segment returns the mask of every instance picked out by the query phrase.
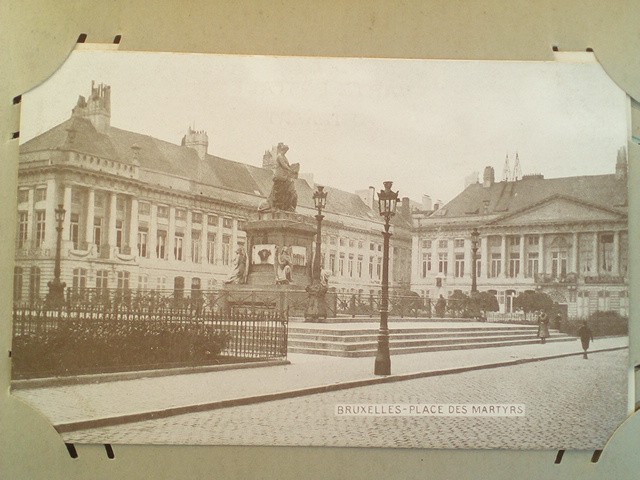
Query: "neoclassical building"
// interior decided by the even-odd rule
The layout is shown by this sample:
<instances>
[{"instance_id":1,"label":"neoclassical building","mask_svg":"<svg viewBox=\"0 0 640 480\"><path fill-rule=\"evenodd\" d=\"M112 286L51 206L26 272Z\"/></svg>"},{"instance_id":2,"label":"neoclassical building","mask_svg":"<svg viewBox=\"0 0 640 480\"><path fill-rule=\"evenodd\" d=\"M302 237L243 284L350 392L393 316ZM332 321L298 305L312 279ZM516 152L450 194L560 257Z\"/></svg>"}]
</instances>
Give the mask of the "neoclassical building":
<instances>
[{"instance_id":1,"label":"neoclassical building","mask_svg":"<svg viewBox=\"0 0 640 480\"><path fill-rule=\"evenodd\" d=\"M478 291L490 291L496 295L502 312L512 312L514 297L526 290L535 290L547 293L566 310L568 316L584 317L597 310L612 310L628 316L628 279L627 174L626 153L623 147L618 153L614 173L607 175L583 176L547 179L540 175L529 175L513 181L496 182L493 167L486 167L482 181L470 184L449 203L434 211L413 211L414 225L412 275L412 289L428 298L446 297L457 289L467 293L471 290L472 230L476 227L480 234L476 259Z\"/></svg>"},{"instance_id":2,"label":"neoclassical building","mask_svg":"<svg viewBox=\"0 0 640 480\"><path fill-rule=\"evenodd\" d=\"M62 232L62 279L69 287L151 289L183 291L218 288L231 271L236 247L246 242L244 222L256 218L258 207L271 190L273 152L265 152L262 168L210 155L207 132L189 129L178 145L142 134L123 130L111 125L110 86L92 84L90 95L79 99L69 119L21 145L19 165L18 218L14 280L14 298L18 301L42 297L53 275L56 240L55 208L62 204L66 212ZM376 294L380 287L382 256L382 225L371 188L356 195L326 186L328 196L323 227L323 266L333 272L331 283L338 292ZM393 287L410 287L411 222L406 199L402 215L396 216L390 276ZM312 197L315 186L312 180L300 178L296 182L298 213L315 215Z\"/></svg>"}]
</instances>

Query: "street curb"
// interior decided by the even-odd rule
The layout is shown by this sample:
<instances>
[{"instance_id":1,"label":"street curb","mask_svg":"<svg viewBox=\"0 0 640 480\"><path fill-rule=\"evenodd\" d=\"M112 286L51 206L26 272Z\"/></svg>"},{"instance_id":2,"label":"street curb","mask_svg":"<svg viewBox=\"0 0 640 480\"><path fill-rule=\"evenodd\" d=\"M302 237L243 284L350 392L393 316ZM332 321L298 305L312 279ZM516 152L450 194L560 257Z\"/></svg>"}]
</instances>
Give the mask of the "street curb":
<instances>
[{"instance_id":1,"label":"street curb","mask_svg":"<svg viewBox=\"0 0 640 480\"><path fill-rule=\"evenodd\" d=\"M518 365L540 361L583 355L583 352L552 355L545 357L522 359L453 368L379 377L332 384L240 398L216 401L199 404L168 408L161 410L136 413L103 418L70 422L54 425L55 430L59 433L66 433L81 430L111 426L169 417L183 414L200 412L286 399L372 385L390 383L436 376L461 373L479 370ZM590 354L628 349L628 346L589 351Z\"/></svg>"},{"instance_id":2,"label":"street curb","mask_svg":"<svg viewBox=\"0 0 640 480\"><path fill-rule=\"evenodd\" d=\"M68 377L50 377L37 379L15 380L11 382L11 390L20 390L37 388L67 386L83 384L90 384L114 381L120 381L188 374L206 373L215 371L219 371L288 365L292 362L285 360L272 360L251 362L208 365L193 367L183 367L167 369L145 370L86 375L80 375Z\"/></svg>"}]
</instances>

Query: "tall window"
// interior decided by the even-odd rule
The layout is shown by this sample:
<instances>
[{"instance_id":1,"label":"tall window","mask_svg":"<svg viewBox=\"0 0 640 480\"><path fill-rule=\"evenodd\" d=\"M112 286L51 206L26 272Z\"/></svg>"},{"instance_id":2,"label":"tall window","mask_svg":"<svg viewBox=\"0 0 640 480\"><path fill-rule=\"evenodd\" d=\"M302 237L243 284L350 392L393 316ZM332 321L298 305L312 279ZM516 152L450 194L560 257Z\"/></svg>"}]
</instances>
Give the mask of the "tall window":
<instances>
[{"instance_id":1,"label":"tall window","mask_svg":"<svg viewBox=\"0 0 640 480\"><path fill-rule=\"evenodd\" d=\"M181 298L183 297L185 281L184 277L180 276L176 276L174 279L174 296L176 299Z\"/></svg>"},{"instance_id":2,"label":"tall window","mask_svg":"<svg viewBox=\"0 0 640 480\"><path fill-rule=\"evenodd\" d=\"M36 211L36 248L41 247L44 242L45 236L45 223L46 215L45 211Z\"/></svg>"},{"instance_id":3,"label":"tall window","mask_svg":"<svg viewBox=\"0 0 640 480\"><path fill-rule=\"evenodd\" d=\"M594 238L593 234L580 234L578 241L579 272L584 276L589 276L594 274L596 264L594 258Z\"/></svg>"},{"instance_id":4,"label":"tall window","mask_svg":"<svg viewBox=\"0 0 640 480\"><path fill-rule=\"evenodd\" d=\"M455 277L459 278L464 277L464 253L456 253L455 256Z\"/></svg>"},{"instance_id":5,"label":"tall window","mask_svg":"<svg viewBox=\"0 0 640 480\"><path fill-rule=\"evenodd\" d=\"M613 252L613 234L600 234L599 251L601 271L609 273L613 270L612 269L614 257Z\"/></svg>"},{"instance_id":6,"label":"tall window","mask_svg":"<svg viewBox=\"0 0 640 480\"><path fill-rule=\"evenodd\" d=\"M207 262L212 265L216 263L216 256L215 252L216 236L214 233L208 233L207 240Z\"/></svg>"},{"instance_id":7,"label":"tall window","mask_svg":"<svg viewBox=\"0 0 640 480\"><path fill-rule=\"evenodd\" d=\"M22 247L26 246L28 239L28 212L19 212L18 236L18 248L22 248Z\"/></svg>"},{"instance_id":8,"label":"tall window","mask_svg":"<svg viewBox=\"0 0 640 480\"><path fill-rule=\"evenodd\" d=\"M491 255L491 259L490 276L495 278L499 276L501 269L501 254L499 253L492 253Z\"/></svg>"},{"instance_id":9,"label":"tall window","mask_svg":"<svg viewBox=\"0 0 640 480\"><path fill-rule=\"evenodd\" d=\"M555 251L551 253L551 271L552 277L557 278L562 276L566 276L567 272L567 251Z\"/></svg>"},{"instance_id":10,"label":"tall window","mask_svg":"<svg viewBox=\"0 0 640 480\"><path fill-rule=\"evenodd\" d=\"M82 290L86 288L87 274L87 270L84 268L73 268L72 286L74 291Z\"/></svg>"},{"instance_id":11,"label":"tall window","mask_svg":"<svg viewBox=\"0 0 640 480\"><path fill-rule=\"evenodd\" d=\"M333 276L334 275L336 274L336 254L335 252L331 252L329 256L329 268Z\"/></svg>"},{"instance_id":12,"label":"tall window","mask_svg":"<svg viewBox=\"0 0 640 480\"><path fill-rule=\"evenodd\" d=\"M448 270L448 254L446 253L439 253L438 256L438 272L444 275L446 275Z\"/></svg>"},{"instance_id":13,"label":"tall window","mask_svg":"<svg viewBox=\"0 0 640 480\"><path fill-rule=\"evenodd\" d=\"M159 290L164 290L166 289L167 279L165 276L161 276L156 278L156 288Z\"/></svg>"},{"instance_id":14,"label":"tall window","mask_svg":"<svg viewBox=\"0 0 640 480\"><path fill-rule=\"evenodd\" d=\"M381 278L382 266L382 258L380 257L377 258L376 271L376 275L377 279L379 279Z\"/></svg>"},{"instance_id":15,"label":"tall window","mask_svg":"<svg viewBox=\"0 0 640 480\"><path fill-rule=\"evenodd\" d=\"M533 278L538 273L539 269L539 252L529 252L527 259L527 264L526 277Z\"/></svg>"},{"instance_id":16,"label":"tall window","mask_svg":"<svg viewBox=\"0 0 640 480\"><path fill-rule=\"evenodd\" d=\"M455 239L454 242L454 248L464 248L464 239Z\"/></svg>"},{"instance_id":17,"label":"tall window","mask_svg":"<svg viewBox=\"0 0 640 480\"><path fill-rule=\"evenodd\" d=\"M222 240L222 262L225 267L231 264L231 235L223 235Z\"/></svg>"},{"instance_id":18,"label":"tall window","mask_svg":"<svg viewBox=\"0 0 640 480\"><path fill-rule=\"evenodd\" d=\"M35 191L35 202L38 202L45 201L47 196L47 188L45 187L37 187Z\"/></svg>"},{"instance_id":19,"label":"tall window","mask_svg":"<svg viewBox=\"0 0 640 480\"><path fill-rule=\"evenodd\" d=\"M191 242L191 261L194 263L200 263L200 256L201 234L199 231L192 231Z\"/></svg>"},{"instance_id":20,"label":"tall window","mask_svg":"<svg viewBox=\"0 0 640 480\"><path fill-rule=\"evenodd\" d=\"M32 266L30 269L29 290L29 297L31 302L35 301L35 300L39 299L40 293L41 276L41 272L40 268L36 266Z\"/></svg>"},{"instance_id":21,"label":"tall window","mask_svg":"<svg viewBox=\"0 0 640 480\"><path fill-rule=\"evenodd\" d=\"M176 233L176 234L174 238L174 258L179 261L183 261L183 237L181 233Z\"/></svg>"},{"instance_id":22,"label":"tall window","mask_svg":"<svg viewBox=\"0 0 640 480\"><path fill-rule=\"evenodd\" d=\"M340 253L339 261L338 263L338 267L339 275L343 276L344 274L344 261L345 255L344 253Z\"/></svg>"},{"instance_id":23,"label":"tall window","mask_svg":"<svg viewBox=\"0 0 640 480\"><path fill-rule=\"evenodd\" d=\"M431 253L423 253L422 258L422 276L424 279L427 275L427 271L431 271Z\"/></svg>"},{"instance_id":24,"label":"tall window","mask_svg":"<svg viewBox=\"0 0 640 480\"><path fill-rule=\"evenodd\" d=\"M166 248L167 232L164 230L157 230L157 237L156 252L157 258L162 259L166 259Z\"/></svg>"},{"instance_id":25,"label":"tall window","mask_svg":"<svg viewBox=\"0 0 640 480\"><path fill-rule=\"evenodd\" d=\"M122 249L123 241L123 221L121 220L116 220L116 247L120 250Z\"/></svg>"},{"instance_id":26,"label":"tall window","mask_svg":"<svg viewBox=\"0 0 640 480\"><path fill-rule=\"evenodd\" d=\"M117 272L117 288L120 290L129 290L130 284L130 272L126 271L121 271Z\"/></svg>"},{"instance_id":27,"label":"tall window","mask_svg":"<svg viewBox=\"0 0 640 480\"><path fill-rule=\"evenodd\" d=\"M519 253L511 253L509 256L509 277L518 277L520 270L520 262ZM518 239L519 242L519 237L511 237L511 240Z\"/></svg>"},{"instance_id":28,"label":"tall window","mask_svg":"<svg viewBox=\"0 0 640 480\"><path fill-rule=\"evenodd\" d=\"M99 291L105 292L108 288L108 270L98 270L96 273L96 289Z\"/></svg>"},{"instance_id":29,"label":"tall window","mask_svg":"<svg viewBox=\"0 0 640 480\"><path fill-rule=\"evenodd\" d=\"M146 227L140 227L138 233L138 242L137 240L138 255L143 258L148 258L148 232Z\"/></svg>"},{"instance_id":30,"label":"tall window","mask_svg":"<svg viewBox=\"0 0 640 480\"><path fill-rule=\"evenodd\" d=\"M96 247L97 252L100 252L100 248L102 241L102 218L100 217L94 217L94 243Z\"/></svg>"},{"instance_id":31,"label":"tall window","mask_svg":"<svg viewBox=\"0 0 640 480\"><path fill-rule=\"evenodd\" d=\"M13 301L20 301L22 297L23 281L23 267L14 267L14 273L13 296Z\"/></svg>"},{"instance_id":32,"label":"tall window","mask_svg":"<svg viewBox=\"0 0 640 480\"><path fill-rule=\"evenodd\" d=\"M363 257L364 256L360 255L358 256L357 265L357 274L360 279L362 276Z\"/></svg>"},{"instance_id":33,"label":"tall window","mask_svg":"<svg viewBox=\"0 0 640 480\"><path fill-rule=\"evenodd\" d=\"M354 271L354 258L353 254L351 254L349 255L348 264L348 272L350 277L353 277Z\"/></svg>"},{"instance_id":34,"label":"tall window","mask_svg":"<svg viewBox=\"0 0 640 480\"><path fill-rule=\"evenodd\" d=\"M70 216L70 223L69 240L73 243L73 248L77 250L79 247L79 214L73 212Z\"/></svg>"},{"instance_id":35,"label":"tall window","mask_svg":"<svg viewBox=\"0 0 640 480\"><path fill-rule=\"evenodd\" d=\"M375 257L371 256L369 258L369 278L373 279L374 273L374 258Z\"/></svg>"},{"instance_id":36,"label":"tall window","mask_svg":"<svg viewBox=\"0 0 640 480\"><path fill-rule=\"evenodd\" d=\"M148 275L146 274L139 274L138 279L138 285L137 287L138 291L142 292L146 292L148 289Z\"/></svg>"},{"instance_id":37,"label":"tall window","mask_svg":"<svg viewBox=\"0 0 640 480\"><path fill-rule=\"evenodd\" d=\"M446 240L439 240L438 244L438 248L447 248L448 246L448 241Z\"/></svg>"}]
</instances>

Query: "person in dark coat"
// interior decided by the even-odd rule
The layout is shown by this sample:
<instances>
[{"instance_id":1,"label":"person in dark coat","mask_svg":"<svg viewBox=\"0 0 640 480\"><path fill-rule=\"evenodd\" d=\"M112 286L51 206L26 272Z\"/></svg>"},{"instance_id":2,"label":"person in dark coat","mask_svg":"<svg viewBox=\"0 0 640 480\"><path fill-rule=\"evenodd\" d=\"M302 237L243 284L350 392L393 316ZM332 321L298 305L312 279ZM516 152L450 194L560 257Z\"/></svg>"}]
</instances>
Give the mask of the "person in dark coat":
<instances>
[{"instance_id":1,"label":"person in dark coat","mask_svg":"<svg viewBox=\"0 0 640 480\"><path fill-rule=\"evenodd\" d=\"M585 321L582 326L578 330L578 335L581 341L584 352L583 355L583 359L588 359L587 352L590 342L594 340L593 335L591 330L588 326L587 322Z\"/></svg>"},{"instance_id":2,"label":"person in dark coat","mask_svg":"<svg viewBox=\"0 0 640 480\"><path fill-rule=\"evenodd\" d=\"M546 343L546 338L550 337L549 328L549 319L547 313L543 313L539 318L538 333L537 335L540 339L542 344Z\"/></svg>"}]
</instances>

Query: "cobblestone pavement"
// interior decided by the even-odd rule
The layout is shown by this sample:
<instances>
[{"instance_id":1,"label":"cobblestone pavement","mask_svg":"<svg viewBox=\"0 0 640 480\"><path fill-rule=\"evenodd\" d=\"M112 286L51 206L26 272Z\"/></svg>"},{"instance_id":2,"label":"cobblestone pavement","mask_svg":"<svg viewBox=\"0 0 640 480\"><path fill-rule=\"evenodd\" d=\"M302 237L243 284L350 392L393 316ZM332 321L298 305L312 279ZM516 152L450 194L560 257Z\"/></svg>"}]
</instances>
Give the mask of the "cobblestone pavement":
<instances>
[{"instance_id":1,"label":"cobblestone pavement","mask_svg":"<svg viewBox=\"0 0 640 480\"><path fill-rule=\"evenodd\" d=\"M603 448L608 438L626 416L626 351L592 353L588 361L576 356L512 366L365 387L211 411L62 434L65 442L90 443L141 443L332 446L439 448L599 449ZM372 417L344 417L334 415L335 404L351 404L428 403L448 404L495 404L516 403L526 405L526 415L522 417Z\"/></svg>"},{"instance_id":2,"label":"cobblestone pavement","mask_svg":"<svg viewBox=\"0 0 640 480\"><path fill-rule=\"evenodd\" d=\"M26 402L44 414L54 425L63 423L154 411L189 405L249 397L264 394L365 379L375 378L373 371L373 357L343 359L318 355L290 354L291 365L145 378L98 383L12 390L12 394ZM392 356L392 371L394 375L454 368L580 352L580 341L576 340L565 342L467 350L459 350ZM593 350L628 346L628 337L598 338L592 345Z\"/></svg>"}]
</instances>

